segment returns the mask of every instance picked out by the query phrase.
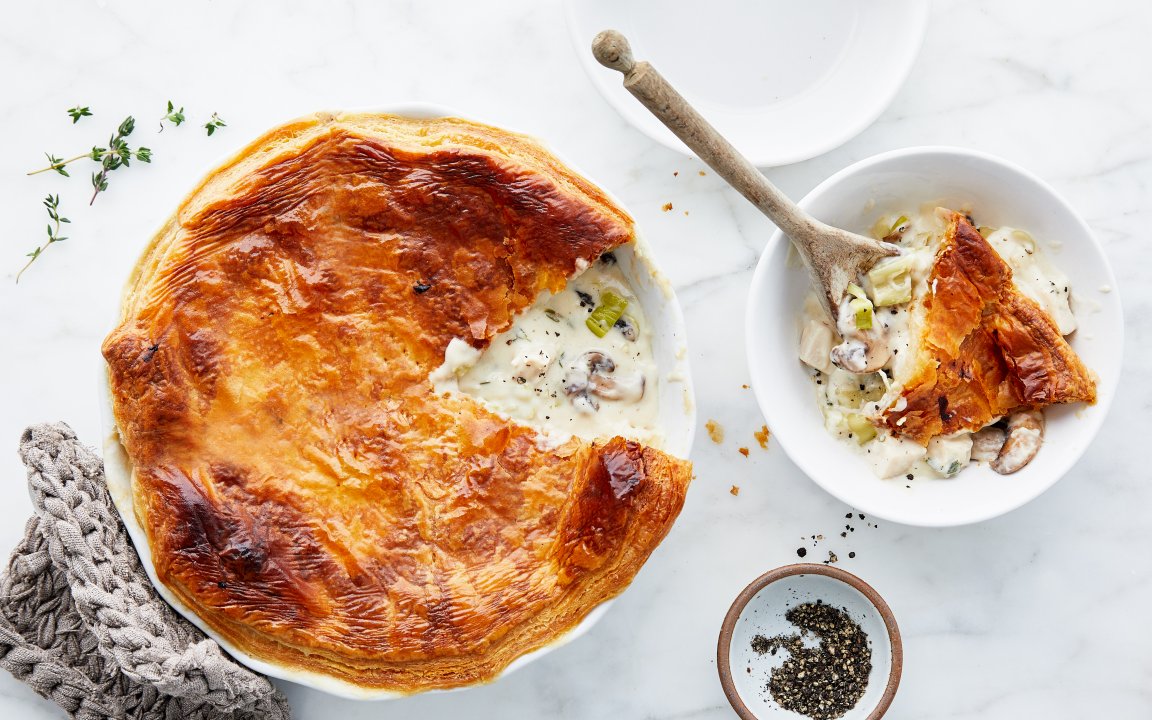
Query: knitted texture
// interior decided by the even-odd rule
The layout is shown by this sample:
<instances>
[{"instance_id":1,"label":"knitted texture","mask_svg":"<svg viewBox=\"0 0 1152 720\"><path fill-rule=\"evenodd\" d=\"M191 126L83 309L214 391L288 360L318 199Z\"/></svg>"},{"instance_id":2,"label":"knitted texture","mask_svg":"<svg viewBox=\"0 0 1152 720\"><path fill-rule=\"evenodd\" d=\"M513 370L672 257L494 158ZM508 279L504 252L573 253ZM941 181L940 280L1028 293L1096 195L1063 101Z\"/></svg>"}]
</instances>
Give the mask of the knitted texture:
<instances>
[{"instance_id":1,"label":"knitted texture","mask_svg":"<svg viewBox=\"0 0 1152 720\"><path fill-rule=\"evenodd\" d=\"M80 443L67 424L35 425L24 431L19 452L28 470L28 484L35 511L0 583L0 665L75 718L143 718L161 720L286 720L291 716L285 699L268 680L230 660L217 644L173 611L152 587L107 491L100 457Z\"/></svg>"}]
</instances>

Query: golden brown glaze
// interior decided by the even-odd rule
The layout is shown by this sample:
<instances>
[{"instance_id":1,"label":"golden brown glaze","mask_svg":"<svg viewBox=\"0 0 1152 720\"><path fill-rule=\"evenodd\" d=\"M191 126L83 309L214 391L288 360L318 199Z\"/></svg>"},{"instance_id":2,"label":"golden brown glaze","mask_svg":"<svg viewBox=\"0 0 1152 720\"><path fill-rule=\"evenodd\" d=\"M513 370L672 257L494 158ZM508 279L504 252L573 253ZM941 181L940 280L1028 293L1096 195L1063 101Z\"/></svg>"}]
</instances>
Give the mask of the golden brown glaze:
<instances>
[{"instance_id":1,"label":"golden brown glaze","mask_svg":"<svg viewBox=\"0 0 1152 720\"><path fill-rule=\"evenodd\" d=\"M634 238L631 220L622 210L527 138L464 121L358 115L304 120L276 129L214 173L186 200L143 257L126 297L121 325L104 342L120 436L134 467L134 502L160 580L217 632L246 652L277 664L323 673L358 686L409 692L489 681L517 657L563 636L594 607L622 591L669 529L684 500L691 464L621 438L596 444L574 439L557 450L542 450L534 430L500 418L465 396L435 394L427 378L454 336L482 348L543 290L559 290L578 265Z\"/></svg>"},{"instance_id":2,"label":"golden brown glaze","mask_svg":"<svg viewBox=\"0 0 1152 720\"><path fill-rule=\"evenodd\" d=\"M979 429L998 417L1020 410L1039 408L1056 403L1095 402L1095 381L1046 313L1014 286L1011 269L962 214L953 213L928 283L934 290L923 297L921 329L914 372L904 384L905 409L885 415L886 426L895 434L925 444L934 436Z\"/></svg>"}]
</instances>

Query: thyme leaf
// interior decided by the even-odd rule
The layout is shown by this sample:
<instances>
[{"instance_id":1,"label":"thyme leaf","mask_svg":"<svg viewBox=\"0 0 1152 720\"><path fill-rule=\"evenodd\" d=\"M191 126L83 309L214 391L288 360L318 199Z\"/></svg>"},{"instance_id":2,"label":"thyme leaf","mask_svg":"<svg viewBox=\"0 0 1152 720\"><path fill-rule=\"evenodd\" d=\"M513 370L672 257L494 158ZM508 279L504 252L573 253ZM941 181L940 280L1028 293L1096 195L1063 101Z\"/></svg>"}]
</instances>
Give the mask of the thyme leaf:
<instances>
[{"instance_id":1,"label":"thyme leaf","mask_svg":"<svg viewBox=\"0 0 1152 720\"><path fill-rule=\"evenodd\" d=\"M217 129L226 126L226 123L214 112L208 122L204 126L208 136L212 136Z\"/></svg>"},{"instance_id":2,"label":"thyme leaf","mask_svg":"<svg viewBox=\"0 0 1152 720\"><path fill-rule=\"evenodd\" d=\"M163 130L165 121L171 122L174 126L178 126L185 122L186 118L184 114L184 107L180 107L177 111L173 103L170 99L167 103L167 113L161 118L160 125L161 133Z\"/></svg>"},{"instance_id":3,"label":"thyme leaf","mask_svg":"<svg viewBox=\"0 0 1152 720\"><path fill-rule=\"evenodd\" d=\"M73 124L75 124L83 117L93 116L88 106L77 106L67 110L67 113L72 119Z\"/></svg>"}]
</instances>

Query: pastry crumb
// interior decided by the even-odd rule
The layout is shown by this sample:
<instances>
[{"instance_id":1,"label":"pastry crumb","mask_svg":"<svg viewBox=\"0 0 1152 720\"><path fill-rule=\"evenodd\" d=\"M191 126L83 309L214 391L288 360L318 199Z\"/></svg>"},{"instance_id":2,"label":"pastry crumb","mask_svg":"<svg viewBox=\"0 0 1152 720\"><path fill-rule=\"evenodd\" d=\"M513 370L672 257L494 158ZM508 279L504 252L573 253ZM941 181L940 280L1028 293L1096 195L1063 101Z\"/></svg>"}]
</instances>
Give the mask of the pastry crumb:
<instances>
[{"instance_id":1,"label":"pastry crumb","mask_svg":"<svg viewBox=\"0 0 1152 720\"><path fill-rule=\"evenodd\" d=\"M674 205L670 202L666 202L662 207L663 211L667 212L672 210Z\"/></svg>"},{"instance_id":2,"label":"pastry crumb","mask_svg":"<svg viewBox=\"0 0 1152 720\"><path fill-rule=\"evenodd\" d=\"M706 174L706 172L702 170L701 170L697 173L701 176L705 176Z\"/></svg>"},{"instance_id":3,"label":"pastry crumb","mask_svg":"<svg viewBox=\"0 0 1152 720\"><path fill-rule=\"evenodd\" d=\"M742 384L742 389L748 389L751 387L747 384Z\"/></svg>"},{"instance_id":4,"label":"pastry crumb","mask_svg":"<svg viewBox=\"0 0 1152 720\"><path fill-rule=\"evenodd\" d=\"M754 432L754 436L761 448L766 450L768 446L768 442L770 435L769 431L766 425L763 425L761 429Z\"/></svg>"},{"instance_id":5,"label":"pastry crumb","mask_svg":"<svg viewBox=\"0 0 1152 720\"><path fill-rule=\"evenodd\" d=\"M673 174L674 177L677 177L679 173L677 172L679 171L674 171Z\"/></svg>"},{"instance_id":6,"label":"pastry crumb","mask_svg":"<svg viewBox=\"0 0 1152 720\"><path fill-rule=\"evenodd\" d=\"M741 447L737 449L743 456L748 457L750 452L748 447Z\"/></svg>"},{"instance_id":7,"label":"pastry crumb","mask_svg":"<svg viewBox=\"0 0 1152 720\"><path fill-rule=\"evenodd\" d=\"M706 422L705 426L710 439L715 443L718 444L722 443L724 439L724 428L716 421L711 419Z\"/></svg>"},{"instance_id":8,"label":"pastry crumb","mask_svg":"<svg viewBox=\"0 0 1152 720\"><path fill-rule=\"evenodd\" d=\"M686 210L682 213L686 216L690 215L689 214L689 211Z\"/></svg>"},{"instance_id":9,"label":"pastry crumb","mask_svg":"<svg viewBox=\"0 0 1152 720\"><path fill-rule=\"evenodd\" d=\"M732 485L730 490L730 494L734 496L738 496L740 491L740 487L736 485Z\"/></svg>"}]
</instances>

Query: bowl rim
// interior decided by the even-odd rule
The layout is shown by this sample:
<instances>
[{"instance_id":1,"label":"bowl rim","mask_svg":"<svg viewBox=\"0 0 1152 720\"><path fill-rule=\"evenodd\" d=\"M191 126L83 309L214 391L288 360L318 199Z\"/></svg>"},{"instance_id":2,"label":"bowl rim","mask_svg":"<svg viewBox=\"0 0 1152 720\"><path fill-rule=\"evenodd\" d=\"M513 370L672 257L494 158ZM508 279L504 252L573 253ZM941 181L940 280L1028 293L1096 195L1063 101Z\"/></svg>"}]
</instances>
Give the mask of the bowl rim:
<instances>
[{"instance_id":1,"label":"bowl rim","mask_svg":"<svg viewBox=\"0 0 1152 720\"><path fill-rule=\"evenodd\" d=\"M135 515L130 491L134 469L122 446L114 416L107 363L100 362L98 390L101 420L101 453L114 506L126 528L153 588L178 614L207 635L244 666L262 674L344 699L366 702L381 702L419 695L452 693L492 684L586 634L601 620L620 595L605 599L588 610L580 622L552 641L518 656L490 680L455 687L410 691L365 688L323 673L282 665L253 656L217 633L160 581L151 558L151 546ZM661 372L664 379L674 374L686 399L682 410L686 420L682 438L669 436L665 452L688 460L692 453L699 410L689 361L687 325L682 307L669 280L660 269L640 228L625 203L541 137L516 127L508 127L459 111L454 107L432 102L403 100L377 105L318 110L291 117L274 119L266 130L320 114L348 115L372 113L424 120L453 118L489 126L530 139L558 160L561 164L597 187L603 194L629 214L634 224L633 250L636 260L660 286L653 291L663 293L671 330L679 335L672 350L676 365ZM263 135L259 134L217 155L202 177L209 177ZM124 296L133 280L138 257L126 271L118 304L105 332L111 332L120 322ZM152 230L149 239L160 233L171 211ZM127 487L128 495L116 490Z\"/></svg>"},{"instance_id":2,"label":"bowl rim","mask_svg":"<svg viewBox=\"0 0 1152 720\"><path fill-rule=\"evenodd\" d=\"M1120 290L1111 263L1103 246L1079 212L1050 184L1032 172L1013 162L987 152L949 145L922 145L894 149L863 158L837 171L810 190L797 204L805 209L846 180L867 173L878 166L910 158L972 160L999 168L1017 176L1021 183L1030 184L1055 205L1061 206L1074 221L1076 232L1086 238L1101 262L1101 267L1115 299L1116 359L1108 369L1115 371L1102 376L1097 372L1098 400L1092 407L1098 409L1087 418L1088 437L1095 438L1108 415L1123 371L1122 358L1126 331ZM889 521L915 527L955 527L980 523L1012 512L1040 497L1073 469L1091 445L1090 439L1032 495L1005 505L984 509L956 519L892 517L884 508L856 498L851 503L863 511ZM780 244L787 241L782 231L776 228L766 243L754 270L745 311L745 336L746 358L757 403L766 420L771 420L773 404L763 383L756 382L756 369L761 355L751 338L759 333L755 321L755 301L771 265L770 259ZM845 499L812 470L806 455L791 451L782 436L780 445L789 458L808 479L839 500Z\"/></svg>"},{"instance_id":3,"label":"bowl rim","mask_svg":"<svg viewBox=\"0 0 1152 720\"><path fill-rule=\"evenodd\" d=\"M902 638L896 619L889 606L880 594L869 584L854 574L834 566L814 563L796 563L775 568L761 575L746 586L732 603L722 623L717 646L717 668L723 690L734 711L744 720L760 720L748 707L737 690L732 676L730 658L732 638L736 624L751 599L764 588L773 583L786 578L805 575L819 575L843 582L861 593L879 613L887 631L891 648L891 662L887 683L879 700L865 720L878 720L885 715L898 689L902 674L903 651Z\"/></svg>"}]
</instances>

